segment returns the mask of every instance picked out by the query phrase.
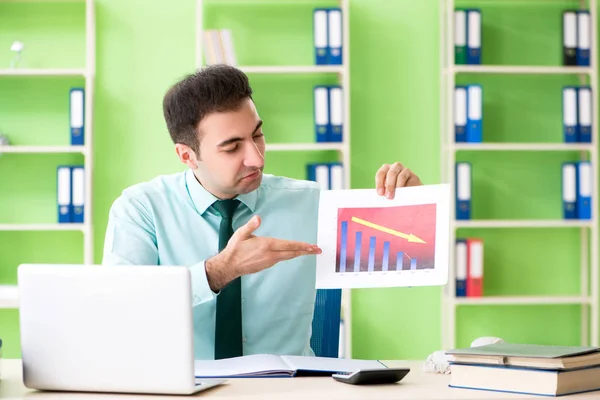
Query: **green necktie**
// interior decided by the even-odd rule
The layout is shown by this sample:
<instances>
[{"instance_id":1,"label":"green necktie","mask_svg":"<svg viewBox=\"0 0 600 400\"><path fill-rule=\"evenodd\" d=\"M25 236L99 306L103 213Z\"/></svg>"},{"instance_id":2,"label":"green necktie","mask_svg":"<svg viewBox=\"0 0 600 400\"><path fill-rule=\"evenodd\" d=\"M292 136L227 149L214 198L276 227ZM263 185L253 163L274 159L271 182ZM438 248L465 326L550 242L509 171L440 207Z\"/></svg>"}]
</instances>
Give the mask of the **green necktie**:
<instances>
[{"instance_id":1,"label":"green necktie","mask_svg":"<svg viewBox=\"0 0 600 400\"><path fill-rule=\"evenodd\" d=\"M215 359L220 359L241 356L243 355L242 338L241 284L241 278L238 277L223 288L217 297L216 314L215 347ZM218 211L222 218L219 230L219 252L225 248L229 240L233 234L232 219L235 211L239 204L239 200L218 200L212 206Z\"/></svg>"}]
</instances>

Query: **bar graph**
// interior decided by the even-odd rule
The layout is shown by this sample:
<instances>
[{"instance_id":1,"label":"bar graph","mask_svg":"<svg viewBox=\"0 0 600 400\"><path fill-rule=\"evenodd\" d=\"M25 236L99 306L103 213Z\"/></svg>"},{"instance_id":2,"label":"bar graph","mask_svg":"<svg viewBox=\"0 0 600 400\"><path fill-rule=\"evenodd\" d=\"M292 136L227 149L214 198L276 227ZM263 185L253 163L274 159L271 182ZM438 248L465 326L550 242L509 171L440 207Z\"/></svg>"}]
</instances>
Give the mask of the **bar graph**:
<instances>
[{"instance_id":1,"label":"bar graph","mask_svg":"<svg viewBox=\"0 0 600 400\"><path fill-rule=\"evenodd\" d=\"M435 250L436 204L422 204L424 205L370 208L338 208L337 235L336 273L372 273L434 269Z\"/></svg>"}]
</instances>

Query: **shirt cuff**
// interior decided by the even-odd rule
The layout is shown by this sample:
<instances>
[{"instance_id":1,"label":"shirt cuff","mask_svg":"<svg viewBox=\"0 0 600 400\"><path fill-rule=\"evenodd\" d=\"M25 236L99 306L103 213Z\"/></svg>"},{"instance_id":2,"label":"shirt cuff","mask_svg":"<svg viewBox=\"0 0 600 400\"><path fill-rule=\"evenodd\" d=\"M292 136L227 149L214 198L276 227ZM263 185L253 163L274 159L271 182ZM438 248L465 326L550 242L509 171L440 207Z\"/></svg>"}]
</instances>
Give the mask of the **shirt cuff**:
<instances>
[{"instance_id":1,"label":"shirt cuff","mask_svg":"<svg viewBox=\"0 0 600 400\"><path fill-rule=\"evenodd\" d=\"M218 293L213 292L209 285L205 268L205 260L189 267L191 274L191 278L192 296L193 306L197 306L215 299Z\"/></svg>"}]
</instances>

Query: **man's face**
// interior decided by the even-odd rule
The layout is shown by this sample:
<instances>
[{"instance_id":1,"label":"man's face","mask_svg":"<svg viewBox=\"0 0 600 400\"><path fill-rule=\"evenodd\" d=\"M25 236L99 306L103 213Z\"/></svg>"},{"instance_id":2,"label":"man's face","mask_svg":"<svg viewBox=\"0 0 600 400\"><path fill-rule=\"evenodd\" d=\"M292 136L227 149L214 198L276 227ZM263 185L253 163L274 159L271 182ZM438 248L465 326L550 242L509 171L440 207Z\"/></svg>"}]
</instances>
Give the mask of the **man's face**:
<instances>
[{"instance_id":1,"label":"man's face","mask_svg":"<svg viewBox=\"0 0 600 400\"><path fill-rule=\"evenodd\" d=\"M265 142L262 130L262 122L259 117L254 104L250 99L245 99L238 111L216 112L209 115L200 122L198 129L200 133L200 153L197 163L196 175L204 187L219 198L232 198L239 194L248 193L258 188L261 184L264 165Z\"/></svg>"}]
</instances>

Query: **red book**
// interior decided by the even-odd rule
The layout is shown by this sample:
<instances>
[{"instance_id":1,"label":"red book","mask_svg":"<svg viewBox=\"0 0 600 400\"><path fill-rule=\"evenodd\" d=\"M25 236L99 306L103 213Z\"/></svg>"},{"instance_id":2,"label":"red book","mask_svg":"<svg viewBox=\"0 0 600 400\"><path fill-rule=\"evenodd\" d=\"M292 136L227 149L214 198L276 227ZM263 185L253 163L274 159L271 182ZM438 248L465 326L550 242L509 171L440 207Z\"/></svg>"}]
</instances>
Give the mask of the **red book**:
<instances>
[{"instance_id":1,"label":"red book","mask_svg":"<svg viewBox=\"0 0 600 400\"><path fill-rule=\"evenodd\" d=\"M467 286L466 291L467 297L479 297L483 296L483 240L476 238L467 238L467 257L468 261L467 266Z\"/></svg>"}]
</instances>

